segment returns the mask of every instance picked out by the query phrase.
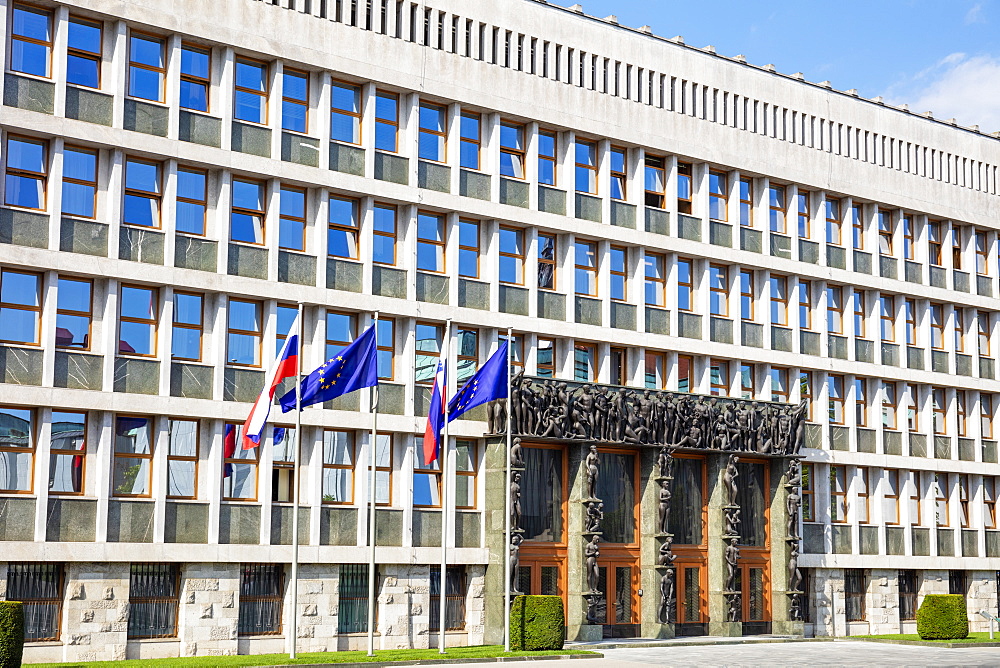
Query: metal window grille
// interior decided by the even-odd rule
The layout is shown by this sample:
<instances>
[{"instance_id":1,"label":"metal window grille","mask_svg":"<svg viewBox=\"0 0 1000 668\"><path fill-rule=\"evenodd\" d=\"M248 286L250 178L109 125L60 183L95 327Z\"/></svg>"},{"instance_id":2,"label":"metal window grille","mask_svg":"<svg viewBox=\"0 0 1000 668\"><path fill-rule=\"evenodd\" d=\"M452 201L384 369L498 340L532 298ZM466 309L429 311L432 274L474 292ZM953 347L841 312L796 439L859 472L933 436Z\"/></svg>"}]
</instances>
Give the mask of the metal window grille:
<instances>
[{"instance_id":1,"label":"metal window grille","mask_svg":"<svg viewBox=\"0 0 1000 668\"><path fill-rule=\"evenodd\" d=\"M238 622L238 634L243 636L254 635L278 635L282 633L282 609L284 590L283 566L274 564L244 564L242 570L240 593L240 602Z\"/></svg>"},{"instance_id":2,"label":"metal window grille","mask_svg":"<svg viewBox=\"0 0 1000 668\"><path fill-rule=\"evenodd\" d=\"M466 611L466 575L463 568L447 569L446 586L446 606L445 631L459 631L465 629ZM430 608L429 631L440 631L440 566L430 568Z\"/></svg>"},{"instance_id":3,"label":"metal window grille","mask_svg":"<svg viewBox=\"0 0 1000 668\"><path fill-rule=\"evenodd\" d=\"M899 606L899 616L901 621L916 619L917 601L917 581L916 572L912 570L900 570L898 574Z\"/></svg>"},{"instance_id":4,"label":"metal window grille","mask_svg":"<svg viewBox=\"0 0 1000 668\"><path fill-rule=\"evenodd\" d=\"M63 585L63 564L26 563L24 564L11 564L8 570L6 599L23 603L25 623L25 641L54 641L59 640Z\"/></svg>"},{"instance_id":5,"label":"metal window grille","mask_svg":"<svg viewBox=\"0 0 1000 668\"><path fill-rule=\"evenodd\" d=\"M340 566L339 586L338 625L338 633L362 633L368 630L367 620L368 604L368 564L346 564Z\"/></svg>"},{"instance_id":6,"label":"metal window grille","mask_svg":"<svg viewBox=\"0 0 1000 668\"><path fill-rule=\"evenodd\" d=\"M175 564L132 564L130 576L128 638L168 638L177 636L177 620L179 597L179 566Z\"/></svg>"},{"instance_id":7,"label":"metal window grille","mask_svg":"<svg viewBox=\"0 0 1000 668\"><path fill-rule=\"evenodd\" d=\"M865 603L866 585L866 579L864 569L845 569L846 620L849 622L860 621L865 621L866 617Z\"/></svg>"},{"instance_id":8,"label":"metal window grille","mask_svg":"<svg viewBox=\"0 0 1000 668\"><path fill-rule=\"evenodd\" d=\"M956 594L964 596L968 593L966 570L949 570L949 594Z\"/></svg>"}]
</instances>

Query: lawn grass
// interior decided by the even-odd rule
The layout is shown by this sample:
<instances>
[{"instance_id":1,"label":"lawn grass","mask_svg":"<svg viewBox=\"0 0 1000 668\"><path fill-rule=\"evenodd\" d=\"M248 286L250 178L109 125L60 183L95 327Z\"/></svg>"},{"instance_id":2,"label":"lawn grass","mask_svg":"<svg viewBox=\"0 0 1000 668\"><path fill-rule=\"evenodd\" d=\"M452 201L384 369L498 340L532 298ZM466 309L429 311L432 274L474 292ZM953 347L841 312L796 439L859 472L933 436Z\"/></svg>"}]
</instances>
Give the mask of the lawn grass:
<instances>
[{"instance_id":1,"label":"lawn grass","mask_svg":"<svg viewBox=\"0 0 1000 668\"><path fill-rule=\"evenodd\" d=\"M198 657L120 661L116 662L82 662L31 664L23 664L35 668L155 668L218 666L262 666L304 664L410 661L473 659L483 659L501 657L583 654L597 654L589 651L573 650L526 652L504 652L502 646L451 647L444 656L435 649L393 650L377 650L374 657L368 657L366 651L350 651L319 653L300 653L295 660L290 660L287 654Z\"/></svg>"},{"instance_id":2,"label":"lawn grass","mask_svg":"<svg viewBox=\"0 0 1000 668\"><path fill-rule=\"evenodd\" d=\"M937 640L924 640L917 634L890 634L876 635L852 636L847 639L872 639L899 640L923 642L936 643L985 643L996 642L1000 643L1000 634L996 634L996 640L991 640L988 632L970 632L967 638L961 639Z\"/></svg>"}]
</instances>

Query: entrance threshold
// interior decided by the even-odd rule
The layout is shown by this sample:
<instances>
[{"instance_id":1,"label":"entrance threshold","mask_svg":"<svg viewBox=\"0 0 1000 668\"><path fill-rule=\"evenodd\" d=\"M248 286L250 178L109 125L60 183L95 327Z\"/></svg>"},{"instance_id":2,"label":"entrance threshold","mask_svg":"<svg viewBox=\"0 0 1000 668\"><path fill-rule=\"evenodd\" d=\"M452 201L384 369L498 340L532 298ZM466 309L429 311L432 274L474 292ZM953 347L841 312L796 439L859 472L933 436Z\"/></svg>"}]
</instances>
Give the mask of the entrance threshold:
<instances>
[{"instance_id":1,"label":"entrance threshold","mask_svg":"<svg viewBox=\"0 0 1000 668\"><path fill-rule=\"evenodd\" d=\"M625 638L607 639L599 641L567 641L564 646L568 648L602 650L633 648L683 646L731 645L793 642L802 642L808 640L801 636L775 635L760 635L756 636L729 637L725 636L702 636L667 639L643 638Z\"/></svg>"}]
</instances>

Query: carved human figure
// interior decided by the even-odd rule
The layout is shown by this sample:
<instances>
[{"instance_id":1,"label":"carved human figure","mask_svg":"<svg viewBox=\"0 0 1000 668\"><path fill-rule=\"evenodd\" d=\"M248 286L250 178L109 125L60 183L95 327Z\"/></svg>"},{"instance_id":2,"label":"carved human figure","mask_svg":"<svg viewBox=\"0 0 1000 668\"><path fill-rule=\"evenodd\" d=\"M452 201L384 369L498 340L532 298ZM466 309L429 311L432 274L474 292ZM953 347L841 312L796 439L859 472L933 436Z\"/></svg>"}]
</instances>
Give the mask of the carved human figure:
<instances>
[{"instance_id":1,"label":"carved human figure","mask_svg":"<svg viewBox=\"0 0 1000 668\"><path fill-rule=\"evenodd\" d=\"M522 372L511 378L511 394L510 401L512 428L515 433L528 433L525 429L525 423L523 419L523 409L521 391L521 386L524 382Z\"/></svg>"},{"instance_id":2,"label":"carved human figure","mask_svg":"<svg viewBox=\"0 0 1000 668\"><path fill-rule=\"evenodd\" d=\"M574 400L571 409L572 437L590 438L593 430L594 397L590 390L590 386L583 386L574 392Z\"/></svg>"},{"instance_id":3,"label":"carved human figure","mask_svg":"<svg viewBox=\"0 0 1000 668\"><path fill-rule=\"evenodd\" d=\"M596 445L591 445L590 449L585 461L587 480L587 497L592 499L597 498L596 494L596 490L599 473L599 457Z\"/></svg>"},{"instance_id":4,"label":"carved human figure","mask_svg":"<svg viewBox=\"0 0 1000 668\"><path fill-rule=\"evenodd\" d=\"M599 573L598 560L600 556L599 541L599 536L594 535L591 539L585 546L584 551L586 571L587 585L591 593L599 594Z\"/></svg>"},{"instance_id":5,"label":"carved human figure","mask_svg":"<svg viewBox=\"0 0 1000 668\"><path fill-rule=\"evenodd\" d=\"M522 539L521 535L516 533L511 536L511 541L509 546L511 567L510 580L509 586L512 593L522 593L518 591L518 579L519 555L519 549Z\"/></svg>"},{"instance_id":6,"label":"carved human figure","mask_svg":"<svg viewBox=\"0 0 1000 668\"><path fill-rule=\"evenodd\" d=\"M593 429L592 438L604 441L609 439L610 400L606 388L602 386L597 388L594 394L593 423Z\"/></svg>"},{"instance_id":7,"label":"carved human figure","mask_svg":"<svg viewBox=\"0 0 1000 668\"><path fill-rule=\"evenodd\" d=\"M672 552L672 536L668 535L659 548L659 554L657 562L658 566L671 566L676 557Z\"/></svg>"},{"instance_id":8,"label":"carved human figure","mask_svg":"<svg viewBox=\"0 0 1000 668\"><path fill-rule=\"evenodd\" d=\"M490 402L486 404L487 412L488 432L494 434L505 433L507 422L507 399L501 399L499 400Z\"/></svg>"},{"instance_id":9,"label":"carved human figure","mask_svg":"<svg viewBox=\"0 0 1000 668\"><path fill-rule=\"evenodd\" d=\"M660 585L660 592L661 598L658 616L660 623L667 624L673 621L675 605L675 574L674 569L669 569L661 576Z\"/></svg>"},{"instance_id":10,"label":"carved human figure","mask_svg":"<svg viewBox=\"0 0 1000 668\"><path fill-rule=\"evenodd\" d=\"M798 567L799 549L797 540L790 543L790 552L787 566L788 572L788 591L799 591L802 581L801 571Z\"/></svg>"},{"instance_id":11,"label":"carved human figure","mask_svg":"<svg viewBox=\"0 0 1000 668\"><path fill-rule=\"evenodd\" d=\"M511 526L513 530L520 529L521 513L521 484L520 486L521 477L521 473L514 473L510 486L511 522Z\"/></svg>"},{"instance_id":12,"label":"carved human figure","mask_svg":"<svg viewBox=\"0 0 1000 668\"><path fill-rule=\"evenodd\" d=\"M736 505L738 490L736 480L738 476L738 470L736 465L739 459L734 455L731 455L728 460L726 468L723 475L723 479L727 492L727 505Z\"/></svg>"},{"instance_id":13,"label":"carved human figure","mask_svg":"<svg viewBox=\"0 0 1000 668\"><path fill-rule=\"evenodd\" d=\"M727 567L727 574L725 584L725 591L736 591L737 582L738 564L740 553L737 543L738 537L733 536L727 538L727 545L724 551L724 556Z\"/></svg>"},{"instance_id":14,"label":"carved human figure","mask_svg":"<svg viewBox=\"0 0 1000 668\"><path fill-rule=\"evenodd\" d=\"M512 442L511 451L511 466L515 468L524 468L525 464L523 457L523 449L521 444L521 440L519 437L515 437Z\"/></svg>"},{"instance_id":15,"label":"carved human figure","mask_svg":"<svg viewBox=\"0 0 1000 668\"><path fill-rule=\"evenodd\" d=\"M727 596L728 600L727 621L732 622L736 622L740 620L741 610L741 595L737 593Z\"/></svg>"},{"instance_id":16,"label":"carved human figure","mask_svg":"<svg viewBox=\"0 0 1000 668\"><path fill-rule=\"evenodd\" d=\"M789 537L798 537L798 518L801 499L797 487L790 488L786 497L786 518L787 522L786 529L786 535Z\"/></svg>"},{"instance_id":17,"label":"carved human figure","mask_svg":"<svg viewBox=\"0 0 1000 668\"><path fill-rule=\"evenodd\" d=\"M724 509L724 515L725 525L724 536L738 536L741 511L740 507L728 507Z\"/></svg>"},{"instance_id":18,"label":"carved human figure","mask_svg":"<svg viewBox=\"0 0 1000 668\"><path fill-rule=\"evenodd\" d=\"M586 529L587 532L595 532L599 531L601 521L604 515L603 510L604 504L598 501L592 500L587 502L586 507L587 522Z\"/></svg>"},{"instance_id":19,"label":"carved human figure","mask_svg":"<svg viewBox=\"0 0 1000 668\"><path fill-rule=\"evenodd\" d=\"M661 533L669 533L669 524L672 494L668 480L662 480L659 492L659 527Z\"/></svg>"}]
</instances>

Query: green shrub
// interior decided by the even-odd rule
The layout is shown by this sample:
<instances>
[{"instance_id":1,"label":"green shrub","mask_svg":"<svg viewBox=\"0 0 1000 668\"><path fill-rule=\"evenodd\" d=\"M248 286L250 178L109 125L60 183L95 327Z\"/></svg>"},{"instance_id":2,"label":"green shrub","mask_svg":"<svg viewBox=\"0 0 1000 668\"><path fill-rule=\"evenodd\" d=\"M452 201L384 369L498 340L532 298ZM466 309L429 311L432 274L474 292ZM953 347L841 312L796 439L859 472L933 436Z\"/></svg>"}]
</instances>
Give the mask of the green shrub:
<instances>
[{"instance_id":1,"label":"green shrub","mask_svg":"<svg viewBox=\"0 0 1000 668\"><path fill-rule=\"evenodd\" d=\"M522 595L516 597L512 606L510 616L511 651L525 651L562 650L565 636L564 629L565 621L562 598L558 596Z\"/></svg>"},{"instance_id":2,"label":"green shrub","mask_svg":"<svg viewBox=\"0 0 1000 668\"><path fill-rule=\"evenodd\" d=\"M24 625L23 606L21 602L11 601L0 601L0 668L20 668L24 641Z\"/></svg>"},{"instance_id":3,"label":"green shrub","mask_svg":"<svg viewBox=\"0 0 1000 668\"><path fill-rule=\"evenodd\" d=\"M917 613L917 630L920 637L925 640L962 639L967 637L969 632L969 624L964 596L957 594L932 594L925 597Z\"/></svg>"}]
</instances>

